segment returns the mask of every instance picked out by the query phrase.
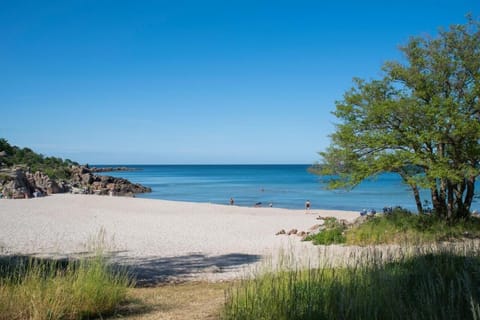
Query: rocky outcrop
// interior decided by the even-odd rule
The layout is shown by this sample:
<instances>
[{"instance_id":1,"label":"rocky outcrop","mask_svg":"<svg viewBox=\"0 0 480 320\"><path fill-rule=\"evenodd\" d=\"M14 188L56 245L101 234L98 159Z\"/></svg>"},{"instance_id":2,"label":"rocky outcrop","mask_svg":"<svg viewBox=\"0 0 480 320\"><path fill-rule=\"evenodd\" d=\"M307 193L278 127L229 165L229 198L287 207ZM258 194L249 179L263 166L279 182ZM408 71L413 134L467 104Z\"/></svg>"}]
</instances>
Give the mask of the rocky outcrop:
<instances>
[{"instance_id":1,"label":"rocky outcrop","mask_svg":"<svg viewBox=\"0 0 480 320\"><path fill-rule=\"evenodd\" d=\"M42 172L38 171L33 174L27 172L26 175L29 182L32 187L33 187L34 191L38 191L42 194L46 194L63 193L69 191L69 186L67 182L62 180L56 180L52 179L48 176Z\"/></svg>"},{"instance_id":2,"label":"rocky outcrop","mask_svg":"<svg viewBox=\"0 0 480 320\"><path fill-rule=\"evenodd\" d=\"M57 180L53 179L41 172L30 173L25 168L19 167L12 169L5 169L0 172L0 190L5 197L17 199L20 198L28 198L40 195L69 192L76 193L125 196L133 196L137 193L142 193L151 192L151 188L132 183L126 179L107 176L94 175L89 168L82 166L71 168L71 178L68 180Z\"/></svg>"},{"instance_id":3,"label":"rocky outcrop","mask_svg":"<svg viewBox=\"0 0 480 320\"><path fill-rule=\"evenodd\" d=\"M103 195L133 196L137 193L142 193L151 192L151 188L132 183L126 179L108 176L103 176L92 173L91 169L84 166L72 168L72 175L71 179L72 189L83 193Z\"/></svg>"},{"instance_id":4,"label":"rocky outcrop","mask_svg":"<svg viewBox=\"0 0 480 320\"><path fill-rule=\"evenodd\" d=\"M39 195L67 192L69 189L68 184L64 181L57 181L52 179L42 172L35 172L34 174L21 167L17 167L9 170L2 170L2 178L0 181L0 190L5 197L16 199L27 198Z\"/></svg>"},{"instance_id":5,"label":"rocky outcrop","mask_svg":"<svg viewBox=\"0 0 480 320\"><path fill-rule=\"evenodd\" d=\"M2 192L4 196L15 199L26 198L31 197L34 190L30 184L24 171L22 168L15 168L10 171L2 170L2 180L3 188Z\"/></svg>"}]
</instances>

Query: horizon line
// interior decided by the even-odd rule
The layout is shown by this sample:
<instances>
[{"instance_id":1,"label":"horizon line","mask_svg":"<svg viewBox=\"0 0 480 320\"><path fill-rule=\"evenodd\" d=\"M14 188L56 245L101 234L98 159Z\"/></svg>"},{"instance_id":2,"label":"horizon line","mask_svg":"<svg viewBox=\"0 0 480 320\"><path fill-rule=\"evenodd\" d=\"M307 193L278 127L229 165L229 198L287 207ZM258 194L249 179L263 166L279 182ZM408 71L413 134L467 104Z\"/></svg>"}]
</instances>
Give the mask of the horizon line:
<instances>
[{"instance_id":1,"label":"horizon line","mask_svg":"<svg viewBox=\"0 0 480 320\"><path fill-rule=\"evenodd\" d=\"M138 164L132 163L125 164L119 163L85 163L91 166L160 166L158 165L167 166L186 166L190 165L201 166L236 166L259 165L273 165L271 166L279 165L277 166L286 165L315 165L312 163L156 163L158 164L152 163L145 164L137 163Z\"/></svg>"}]
</instances>

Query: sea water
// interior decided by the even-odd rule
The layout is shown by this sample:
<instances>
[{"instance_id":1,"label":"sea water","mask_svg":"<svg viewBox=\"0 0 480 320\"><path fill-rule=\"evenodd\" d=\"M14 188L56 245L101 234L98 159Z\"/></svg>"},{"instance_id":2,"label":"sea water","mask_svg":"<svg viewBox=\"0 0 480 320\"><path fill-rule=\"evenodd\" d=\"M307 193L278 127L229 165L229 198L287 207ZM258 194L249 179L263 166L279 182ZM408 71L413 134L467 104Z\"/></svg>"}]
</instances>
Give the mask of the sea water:
<instances>
[{"instance_id":1,"label":"sea water","mask_svg":"<svg viewBox=\"0 0 480 320\"><path fill-rule=\"evenodd\" d=\"M108 165L108 167L126 166L133 171L118 171L102 173L106 175L126 178L132 182L151 187L153 191L149 193L136 195L137 197L181 201L229 204L230 197L234 199L236 205L243 206L252 206L259 202L263 206L299 209L304 208L305 202L309 199L313 209L331 209L360 211L364 209L375 209L378 213L386 206L399 206L416 211L416 205L410 188L402 182L401 178L395 174L383 174L372 179L366 180L352 190L328 190L323 178L308 172L309 165ZM422 190L422 200L430 200L428 191ZM480 210L479 202L474 202L472 209ZM476 191L480 188L477 182Z\"/></svg>"}]
</instances>

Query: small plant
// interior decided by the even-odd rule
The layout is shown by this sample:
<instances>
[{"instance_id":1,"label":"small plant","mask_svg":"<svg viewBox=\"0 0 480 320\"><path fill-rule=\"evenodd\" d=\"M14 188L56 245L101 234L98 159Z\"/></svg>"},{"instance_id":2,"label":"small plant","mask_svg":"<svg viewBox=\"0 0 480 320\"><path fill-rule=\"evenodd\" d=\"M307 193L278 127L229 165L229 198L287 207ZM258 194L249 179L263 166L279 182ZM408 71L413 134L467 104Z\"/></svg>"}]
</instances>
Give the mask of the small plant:
<instances>
[{"instance_id":1,"label":"small plant","mask_svg":"<svg viewBox=\"0 0 480 320\"><path fill-rule=\"evenodd\" d=\"M338 222L336 218L330 217L324 219L324 227L325 229L315 234L307 236L304 241L312 241L316 245L328 245L332 244L345 243L346 239L344 234L346 229L344 225Z\"/></svg>"}]
</instances>

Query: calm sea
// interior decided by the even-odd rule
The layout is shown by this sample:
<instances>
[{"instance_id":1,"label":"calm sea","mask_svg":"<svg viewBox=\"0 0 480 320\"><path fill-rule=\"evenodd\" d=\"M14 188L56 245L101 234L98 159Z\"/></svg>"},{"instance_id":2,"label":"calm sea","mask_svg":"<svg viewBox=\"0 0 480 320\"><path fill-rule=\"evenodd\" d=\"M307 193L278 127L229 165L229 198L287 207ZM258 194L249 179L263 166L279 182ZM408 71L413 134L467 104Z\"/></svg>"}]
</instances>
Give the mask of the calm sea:
<instances>
[{"instance_id":1,"label":"calm sea","mask_svg":"<svg viewBox=\"0 0 480 320\"><path fill-rule=\"evenodd\" d=\"M138 197L193 202L208 202L220 204L228 204L231 197L235 200L235 205L246 206L251 206L260 201L264 207L271 203L274 207L302 209L306 200L310 200L313 209L334 209L358 211L373 208L379 211L386 206L401 206L415 211L415 204L409 188L403 184L400 178L394 174L384 174L372 180L365 181L351 191L337 191L327 190L319 177L308 172L309 165L126 165L136 171L108 172L104 174L125 178L133 182L151 187L154 192L138 195ZM475 202L472 209L480 209L479 203ZM428 193L424 192L424 199L429 199ZM126 166L124 165L108 165L112 166ZM480 188L477 182L476 190Z\"/></svg>"}]
</instances>

